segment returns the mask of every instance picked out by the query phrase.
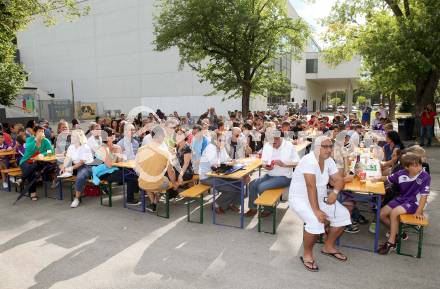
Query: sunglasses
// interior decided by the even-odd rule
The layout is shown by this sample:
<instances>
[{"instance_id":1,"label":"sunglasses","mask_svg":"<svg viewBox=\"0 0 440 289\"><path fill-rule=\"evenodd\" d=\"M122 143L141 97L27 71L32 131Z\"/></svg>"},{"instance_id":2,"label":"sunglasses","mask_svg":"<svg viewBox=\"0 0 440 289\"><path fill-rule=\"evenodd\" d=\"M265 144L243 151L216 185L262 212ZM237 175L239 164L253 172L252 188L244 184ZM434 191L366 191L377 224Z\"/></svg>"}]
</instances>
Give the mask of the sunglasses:
<instances>
[{"instance_id":1,"label":"sunglasses","mask_svg":"<svg viewBox=\"0 0 440 289\"><path fill-rule=\"evenodd\" d=\"M321 148L327 149L331 149L335 146L333 145L321 145Z\"/></svg>"}]
</instances>

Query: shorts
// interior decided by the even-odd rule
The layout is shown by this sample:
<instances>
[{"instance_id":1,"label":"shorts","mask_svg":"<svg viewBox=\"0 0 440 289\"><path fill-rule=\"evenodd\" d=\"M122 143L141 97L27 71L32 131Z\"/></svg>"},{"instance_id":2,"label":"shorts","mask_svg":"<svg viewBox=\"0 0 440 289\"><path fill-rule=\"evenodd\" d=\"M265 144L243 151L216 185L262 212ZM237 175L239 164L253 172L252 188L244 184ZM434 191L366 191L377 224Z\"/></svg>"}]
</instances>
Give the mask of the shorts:
<instances>
[{"instance_id":1,"label":"shorts","mask_svg":"<svg viewBox=\"0 0 440 289\"><path fill-rule=\"evenodd\" d=\"M342 191L340 192L341 196L341 200L342 204L355 204L355 200L352 193L347 191Z\"/></svg>"},{"instance_id":2,"label":"shorts","mask_svg":"<svg viewBox=\"0 0 440 289\"><path fill-rule=\"evenodd\" d=\"M391 201L386 205L388 206L392 209L393 209L399 206L403 207L406 211L407 214L413 214L417 211L418 207L419 207L417 203L413 202L410 202L397 199L395 199Z\"/></svg>"},{"instance_id":3,"label":"shorts","mask_svg":"<svg viewBox=\"0 0 440 289\"><path fill-rule=\"evenodd\" d=\"M325 224L320 222L316 217L310 205L308 198L301 198L289 197L289 205L294 211L305 223L304 227L305 231L311 234L321 234L325 232ZM329 205L323 201L323 197L318 196L319 207L327 216L331 227L342 227L352 224L351 219L349 211L341 204L337 200L335 204Z\"/></svg>"}]
</instances>

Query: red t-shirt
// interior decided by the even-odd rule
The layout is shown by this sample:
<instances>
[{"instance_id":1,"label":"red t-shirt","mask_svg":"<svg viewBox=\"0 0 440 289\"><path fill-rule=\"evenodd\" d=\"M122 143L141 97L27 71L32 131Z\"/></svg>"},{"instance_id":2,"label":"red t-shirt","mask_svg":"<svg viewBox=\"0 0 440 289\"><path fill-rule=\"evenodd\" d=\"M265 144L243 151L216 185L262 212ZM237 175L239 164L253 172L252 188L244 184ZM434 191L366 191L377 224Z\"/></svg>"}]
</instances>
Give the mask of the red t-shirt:
<instances>
[{"instance_id":1,"label":"red t-shirt","mask_svg":"<svg viewBox=\"0 0 440 289\"><path fill-rule=\"evenodd\" d=\"M422 117L421 122L422 120L422 126L433 126L435 121L436 112L432 111L430 112L424 112L422 113Z\"/></svg>"},{"instance_id":2,"label":"red t-shirt","mask_svg":"<svg viewBox=\"0 0 440 289\"><path fill-rule=\"evenodd\" d=\"M4 140L9 146L12 146L13 140L12 142L12 137L7 133L3 132Z\"/></svg>"}]
</instances>

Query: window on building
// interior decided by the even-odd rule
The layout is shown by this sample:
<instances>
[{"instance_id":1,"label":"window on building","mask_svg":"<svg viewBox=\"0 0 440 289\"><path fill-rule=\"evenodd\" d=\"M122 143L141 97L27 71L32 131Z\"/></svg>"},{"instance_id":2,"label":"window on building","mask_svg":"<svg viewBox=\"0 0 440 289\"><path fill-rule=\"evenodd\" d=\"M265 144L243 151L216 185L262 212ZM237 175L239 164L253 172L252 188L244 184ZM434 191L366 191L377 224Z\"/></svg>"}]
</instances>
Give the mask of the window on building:
<instances>
[{"instance_id":1,"label":"window on building","mask_svg":"<svg viewBox=\"0 0 440 289\"><path fill-rule=\"evenodd\" d=\"M318 73L318 59L307 59L306 62L306 73Z\"/></svg>"}]
</instances>

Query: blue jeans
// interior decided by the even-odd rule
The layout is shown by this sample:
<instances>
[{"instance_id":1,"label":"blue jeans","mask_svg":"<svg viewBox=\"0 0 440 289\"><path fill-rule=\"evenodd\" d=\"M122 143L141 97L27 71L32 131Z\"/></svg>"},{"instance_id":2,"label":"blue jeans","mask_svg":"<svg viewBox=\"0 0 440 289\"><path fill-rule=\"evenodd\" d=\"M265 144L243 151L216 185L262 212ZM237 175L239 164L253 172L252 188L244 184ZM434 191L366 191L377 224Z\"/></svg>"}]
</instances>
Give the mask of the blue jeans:
<instances>
[{"instance_id":1,"label":"blue jeans","mask_svg":"<svg viewBox=\"0 0 440 289\"><path fill-rule=\"evenodd\" d=\"M241 200L240 189L236 186L240 186L238 182L234 180L235 181L224 179L220 180L216 180L216 188L215 186L216 191L221 192L220 196L216 198L216 204L224 210L225 210L232 204L236 206L240 206ZM201 183L206 185L213 186L214 182L214 178L208 177L208 178L199 180ZM233 185L228 183L235 183Z\"/></svg>"},{"instance_id":2,"label":"blue jeans","mask_svg":"<svg viewBox=\"0 0 440 289\"><path fill-rule=\"evenodd\" d=\"M83 192L88 179L92 174L92 167L85 164L78 168L77 171L75 186L75 190L82 193Z\"/></svg>"},{"instance_id":3,"label":"blue jeans","mask_svg":"<svg viewBox=\"0 0 440 289\"><path fill-rule=\"evenodd\" d=\"M421 127L420 140L420 144L423 145L424 145L425 137L427 138L427 145L430 146L432 142L432 138L433 126L427 125L428 126L423 126Z\"/></svg>"},{"instance_id":4,"label":"blue jeans","mask_svg":"<svg viewBox=\"0 0 440 289\"><path fill-rule=\"evenodd\" d=\"M271 176L267 174L262 177L258 179L253 180L250 184L249 195L249 201L248 205L249 209L255 209L258 207L254 203L257 197L267 190L272 189L287 187L290 185L291 179L284 176Z\"/></svg>"}]
</instances>

